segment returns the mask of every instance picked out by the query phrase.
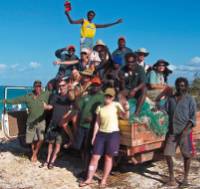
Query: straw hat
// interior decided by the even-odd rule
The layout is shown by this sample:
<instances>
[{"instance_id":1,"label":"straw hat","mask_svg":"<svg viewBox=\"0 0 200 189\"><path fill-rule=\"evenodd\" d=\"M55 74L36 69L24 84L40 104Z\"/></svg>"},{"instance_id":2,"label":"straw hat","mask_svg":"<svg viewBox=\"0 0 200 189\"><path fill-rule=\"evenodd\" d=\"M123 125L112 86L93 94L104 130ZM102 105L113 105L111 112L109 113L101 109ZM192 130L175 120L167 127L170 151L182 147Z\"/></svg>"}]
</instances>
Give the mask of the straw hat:
<instances>
[{"instance_id":1,"label":"straw hat","mask_svg":"<svg viewBox=\"0 0 200 189\"><path fill-rule=\"evenodd\" d=\"M140 48L136 51L135 52L136 54L140 54L141 53L145 55L143 56L148 56L149 55L149 51L148 53L147 49L143 48Z\"/></svg>"},{"instance_id":2,"label":"straw hat","mask_svg":"<svg viewBox=\"0 0 200 189\"><path fill-rule=\"evenodd\" d=\"M87 69L83 70L85 71L80 72L81 75L86 76L93 76L93 70L89 68Z\"/></svg>"},{"instance_id":3,"label":"straw hat","mask_svg":"<svg viewBox=\"0 0 200 189\"><path fill-rule=\"evenodd\" d=\"M100 39L96 41L96 45L95 46L99 45L104 46L106 46L106 44Z\"/></svg>"}]
</instances>

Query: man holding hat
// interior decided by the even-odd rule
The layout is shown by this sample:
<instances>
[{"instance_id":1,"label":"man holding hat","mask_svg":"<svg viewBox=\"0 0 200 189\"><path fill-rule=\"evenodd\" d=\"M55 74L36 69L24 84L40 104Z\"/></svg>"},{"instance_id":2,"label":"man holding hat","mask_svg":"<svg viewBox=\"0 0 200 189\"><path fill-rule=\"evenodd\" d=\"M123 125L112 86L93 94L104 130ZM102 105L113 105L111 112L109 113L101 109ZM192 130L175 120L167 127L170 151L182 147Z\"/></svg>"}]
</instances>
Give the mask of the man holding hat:
<instances>
[{"instance_id":1,"label":"man holding hat","mask_svg":"<svg viewBox=\"0 0 200 189\"><path fill-rule=\"evenodd\" d=\"M4 101L5 103L12 104L20 104L25 103L28 108L28 116L26 126L26 143L32 145L32 155L31 159L32 163L37 161L37 156L40 148L43 142L44 138L45 129L46 125L45 120L45 116L44 103L47 103L49 98L49 92L43 92L42 89L42 85L41 81L37 80L35 80L33 86L33 92L29 94L13 99L8 99Z\"/></svg>"},{"instance_id":2,"label":"man holding hat","mask_svg":"<svg viewBox=\"0 0 200 189\"><path fill-rule=\"evenodd\" d=\"M127 53L131 53L133 51L130 48L126 47L126 39L123 37L119 37L118 42L118 48L112 53L112 57L113 61L119 64L121 68L122 67L124 66L126 62L125 61L125 56Z\"/></svg>"},{"instance_id":3,"label":"man holding hat","mask_svg":"<svg viewBox=\"0 0 200 189\"><path fill-rule=\"evenodd\" d=\"M74 67L78 68L79 59L75 54L76 48L75 50L75 46L71 45L67 46L69 47L63 48L56 50L55 55L59 60L54 62L54 64L58 64L60 65L57 75L57 77L62 77L66 75L68 75L69 76ZM74 61L76 62L72 62L72 64L68 63L70 64L66 64L64 62L67 61Z\"/></svg>"}]
</instances>

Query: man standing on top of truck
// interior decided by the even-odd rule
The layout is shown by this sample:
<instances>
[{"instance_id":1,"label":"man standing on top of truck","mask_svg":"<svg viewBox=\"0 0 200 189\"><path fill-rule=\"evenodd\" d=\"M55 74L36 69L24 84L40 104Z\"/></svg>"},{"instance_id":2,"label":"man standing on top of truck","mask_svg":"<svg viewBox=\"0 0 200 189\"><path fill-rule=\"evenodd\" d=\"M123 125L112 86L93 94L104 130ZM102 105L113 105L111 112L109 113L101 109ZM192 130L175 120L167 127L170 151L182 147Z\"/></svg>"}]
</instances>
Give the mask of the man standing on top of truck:
<instances>
[{"instance_id":1,"label":"man standing on top of truck","mask_svg":"<svg viewBox=\"0 0 200 189\"><path fill-rule=\"evenodd\" d=\"M179 146L184 160L184 178L180 186L188 186L188 177L190 166L191 159L192 155L192 149L191 130L195 125L196 108L196 104L194 98L188 94L188 90L189 86L188 81L186 78L181 77L176 79L175 85L176 89L176 94L170 97L166 103L166 110L168 114L169 118L169 130L166 139L166 145L164 151L164 156L165 154L169 172L169 181L167 184L170 186L174 186L177 184L174 176L173 167L173 161L172 156L174 156L176 152L176 147Z\"/></svg>"},{"instance_id":2,"label":"man standing on top of truck","mask_svg":"<svg viewBox=\"0 0 200 189\"><path fill-rule=\"evenodd\" d=\"M48 90L47 92L43 92L42 89L42 85L41 81L37 80L35 80L33 86L34 88L32 93L12 99L8 99L4 100L4 103L13 104L19 104L24 103L27 105L28 111L28 116L26 126L26 142L27 144L31 144L32 150L32 155L31 159L32 163L37 161L37 156L40 148L43 142L44 138L46 124L45 121L45 117L44 102L48 103L49 94Z\"/></svg>"},{"instance_id":3,"label":"man standing on top of truck","mask_svg":"<svg viewBox=\"0 0 200 189\"><path fill-rule=\"evenodd\" d=\"M88 48L92 49L93 47L93 39L95 36L96 32L96 28L104 28L112 26L117 24L122 23L122 19L118 19L116 22L108 24L96 24L92 22L96 14L94 11L90 10L87 14L87 19L72 20L71 16L70 16L69 12L65 11L65 13L71 25L72 24L81 24L81 49L84 48Z\"/></svg>"}]
</instances>

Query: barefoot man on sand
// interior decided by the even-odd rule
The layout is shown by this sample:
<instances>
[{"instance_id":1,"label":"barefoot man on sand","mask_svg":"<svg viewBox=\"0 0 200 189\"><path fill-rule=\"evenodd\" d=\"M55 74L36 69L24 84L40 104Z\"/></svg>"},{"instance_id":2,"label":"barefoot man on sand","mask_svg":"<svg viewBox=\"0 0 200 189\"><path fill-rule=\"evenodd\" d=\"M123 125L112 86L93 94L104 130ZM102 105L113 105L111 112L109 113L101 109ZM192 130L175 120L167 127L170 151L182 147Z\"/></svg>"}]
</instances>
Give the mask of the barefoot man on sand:
<instances>
[{"instance_id":1,"label":"barefoot man on sand","mask_svg":"<svg viewBox=\"0 0 200 189\"><path fill-rule=\"evenodd\" d=\"M181 183L182 187L188 186L188 178L191 160L192 154L192 143L190 135L192 129L195 125L196 108L196 104L194 98L190 95L188 93L189 84L187 79L181 77L177 78L175 83L176 91L175 95L169 98L166 104L166 109L169 116L169 130L168 134L166 138L166 143L164 151L164 156L165 154L169 172L169 182L166 184L170 186L175 186L177 185L173 169L174 169L172 156L174 156L176 151L176 147L179 146L183 157L184 163L184 177Z\"/></svg>"},{"instance_id":2,"label":"barefoot man on sand","mask_svg":"<svg viewBox=\"0 0 200 189\"><path fill-rule=\"evenodd\" d=\"M27 144L31 144L32 150L32 155L31 159L32 163L37 161L37 156L44 139L45 127L46 127L45 118L44 106L43 103L47 103L48 101L49 96L49 92L43 92L42 89L42 85L41 81L37 80L36 80L33 85L34 88L32 93L28 94L27 95L18 97L14 99L8 99L4 100L4 103L13 104L19 104L24 103L27 105L28 109L28 116L26 126L26 142Z\"/></svg>"}]
</instances>

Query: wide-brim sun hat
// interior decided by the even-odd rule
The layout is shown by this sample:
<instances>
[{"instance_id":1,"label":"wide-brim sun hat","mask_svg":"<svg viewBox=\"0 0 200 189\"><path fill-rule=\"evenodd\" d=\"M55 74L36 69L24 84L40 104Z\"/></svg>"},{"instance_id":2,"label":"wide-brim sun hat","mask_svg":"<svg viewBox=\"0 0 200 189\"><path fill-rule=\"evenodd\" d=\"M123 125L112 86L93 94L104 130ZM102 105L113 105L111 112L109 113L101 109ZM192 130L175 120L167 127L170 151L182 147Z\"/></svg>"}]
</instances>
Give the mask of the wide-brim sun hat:
<instances>
[{"instance_id":1,"label":"wide-brim sun hat","mask_svg":"<svg viewBox=\"0 0 200 189\"><path fill-rule=\"evenodd\" d=\"M144 48L140 48L134 52L137 54L144 54L145 57L149 55L149 51L148 53L147 49Z\"/></svg>"},{"instance_id":2,"label":"wide-brim sun hat","mask_svg":"<svg viewBox=\"0 0 200 189\"><path fill-rule=\"evenodd\" d=\"M153 67L157 67L158 65L162 63L163 64L167 67L168 65L169 67L169 62L167 62L167 61L163 59L158 59L160 60L157 60L155 64L154 63Z\"/></svg>"},{"instance_id":3,"label":"wide-brim sun hat","mask_svg":"<svg viewBox=\"0 0 200 189\"><path fill-rule=\"evenodd\" d=\"M102 46L106 46L106 45L100 38L98 41L97 39L95 46L101 45Z\"/></svg>"}]
</instances>

